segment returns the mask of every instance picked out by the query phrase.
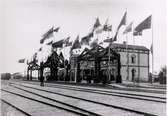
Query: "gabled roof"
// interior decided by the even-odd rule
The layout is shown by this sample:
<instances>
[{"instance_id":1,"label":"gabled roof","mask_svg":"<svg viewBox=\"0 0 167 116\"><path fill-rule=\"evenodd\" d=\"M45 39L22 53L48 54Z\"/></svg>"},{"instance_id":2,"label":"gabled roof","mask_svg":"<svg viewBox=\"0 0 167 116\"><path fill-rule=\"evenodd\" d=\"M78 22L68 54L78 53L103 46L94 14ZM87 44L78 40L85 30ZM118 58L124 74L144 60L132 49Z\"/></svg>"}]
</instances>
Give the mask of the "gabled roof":
<instances>
[{"instance_id":1,"label":"gabled roof","mask_svg":"<svg viewBox=\"0 0 167 116\"><path fill-rule=\"evenodd\" d=\"M97 46L91 49L86 49L79 55L79 59L81 60L85 60L99 58L104 58L104 56L108 55L109 49L109 47L105 48L101 47L103 46L98 45ZM112 54L112 57L118 58L119 56L114 50L110 49L110 53Z\"/></svg>"},{"instance_id":2,"label":"gabled roof","mask_svg":"<svg viewBox=\"0 0 167 116\"><path fill-rule=\"evenodd\" d=\"M129 45L123 44L113 43L111 46L111 48L117 49L118 48L126 49L126 45L127 47L127 49L129 49L142 50L149 51L149 49L143 46L133 45Z\"/></svg>"}]
</instances>

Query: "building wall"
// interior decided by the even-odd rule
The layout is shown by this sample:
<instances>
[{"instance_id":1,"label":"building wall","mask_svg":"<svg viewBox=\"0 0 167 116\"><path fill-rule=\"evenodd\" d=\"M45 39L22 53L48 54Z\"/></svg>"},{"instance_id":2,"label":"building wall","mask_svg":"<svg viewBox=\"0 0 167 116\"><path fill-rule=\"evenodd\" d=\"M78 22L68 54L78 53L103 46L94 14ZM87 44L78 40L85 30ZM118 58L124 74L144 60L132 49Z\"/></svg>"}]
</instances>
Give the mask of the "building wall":
<instances>
[{"instance_id":1,"label":"building wall","mask_svg":"<svg viewBox=\"0 0 167 116\"><path fill-rule=\"evenodd\" d=\"M121 74L123 82L125 80L133 81L132 80L132 74L133 70L135 72L134 77L135 80L146 81L148 81L149 71L149 51L147 50L141 50L131 49L127 49L128 51L127 53L126 49L122 49L124 48L119 49L118 48L114 50L119 53L121 57L120 56L121 64ZM83 69L86 67L87 68L93 68L94 66L94 62L87 62L85 63L81 63L80 68ZM116 64L111 64L111 74L117 75L117 69ZM101 62L101 68L104 69L108 69L108 63L106 60L106 63ZM71 66L72 70L74 68L76 64L73 62L77 62L74 60L76 60L74 56L72 59L71 57ZM136 57L134 59L134 62L132 62L132 57ZM114 74L113 72L114 69Z\"/></svg>"},{"instance_id":2,"label":"building wall","mask_svg":"<svg viewBox=\"0 0 167 116\"><path fill-rule=\"evenodd\" d=\"M137 80L139 79L141 81L148 81L149 71L149 59L148 61L149 55L149 51L137 50L128 49L128 55L126 49L122 50L118 50L119 54L120 52L121 60L121 70L122 80L127 80L132 81L132 70L135 70L134 79ZM134 62L132 62L132 57L136 57L134 59Z\"/></svg>"}]
</instances>

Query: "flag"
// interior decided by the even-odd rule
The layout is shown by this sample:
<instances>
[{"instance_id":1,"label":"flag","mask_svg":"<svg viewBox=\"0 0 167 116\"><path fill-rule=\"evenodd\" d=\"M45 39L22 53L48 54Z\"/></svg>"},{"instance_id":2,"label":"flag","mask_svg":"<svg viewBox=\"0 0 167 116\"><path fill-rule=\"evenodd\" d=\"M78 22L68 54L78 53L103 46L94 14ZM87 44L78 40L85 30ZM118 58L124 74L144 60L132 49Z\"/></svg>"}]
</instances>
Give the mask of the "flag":
<instances>
[{"instance_id":1,"label":"flag","mask_svg":"<svg viewBox=\"0 0 167 116\"><path fill-rule=\"evenodd\" d=\"M112 42L114 41L118 41L117 40L118 31L117 31L114 37Z\"/></svg>"},{"instance_id":2,"label":"flag","mask_svg":"<svg viewBox=\"0 0 167 116\"><path fill-rule=\"evenodd\" d=\"M72 42L67 42L69 43L65 44L65 47L72 46Z\"/></svg>"},{"instance_id":3,"label":"flag","mask_svg":"<svg viewBox=\"0 0 167 116\"><path fill-rule=\"evenodd\" d=\"M45 40L45 38L43 38L40 40L40 44L43 44Z\"/></svg>"},{"instance_id":4,"label":"flag","mask_svg":"<svg viewBox=\"0 0 167 116\"><path fill-rule=\"evenodd\" d=\"M47 39L51 37L52 35L53 37L54 27L53 27L47 31L43 36L44 39Z\"/></svg>"},{"instance_id":5,"label":"flag","mask_svg":"<svg viewBox=\"0 0 167 116\"><path fill-rule=\"evenodd\" d=\"M42 51L42 47L40 48L39 49L38 51Z\"/></svg>"},{"instance_id":6,"label":"flag","mask_svg":"<svg viewBox=\"0 0 167 116\"><path fill-rule=\"evenodd\" d=\"M60 28L61 27L58 27L52 31L57 32L58 32Z\"/></svg>"},{"instance_id":7,"label":"flag","mask_svg":"<svg viewBox=\"0 0 167 116\"><path fill-rule=\"evenodd\" d=\"M98 45L98 39L96 39L91 43L90 47L94 48L95 47Z\"/></svg>"},{"instance_id":8,"label":"flag","mask_svg":"<svg viewBox=\"0 0 167 116\"><path fill-rule=\"evenodd\" d=\"M71 52L74 48L75 49L81 48L81 45L79 41L79 35L78 35L73 44L71 48Z\"/></svg>"},{"instance_id":9,"label":"flag","mask_svg":"<svg viewBox=\"0 0 167 116\"><path fill-rule=\"evenodd\" d=\"M142 31L145 29L150 29L151 27L151 23L152 15L151 15L148 17L137 26L134 30L134 35L133 33L134 36L138 35L142 35Z\"/></svg>"},{"instance_id":10,"label":"flag","mask_svg":"<svg viewBox=\"0 0 167 116\"><path fill-rule=\"evenodd\" d=\"M64 40L62 40L64 39L60 40L52 44L52 47L55 48L62 48L63 46Z\"/></svg>"},{"instance_id":11,"label":"flag","mask_svg":"<svg viewBox=\"0 0 167 116\"><path fill-rule=\"evenodd\" d=\"M65 47L72 46L72 42L69 42L70 38L70 36L68 37L64 40Z\"/></svg>"},{"instance_id":12,"label":"flag","mask_svg":"<svg viewBox=\"0 0 167 116\"><path fill-rule=\"evenodd\" d=\"M70 37L71 36L67 37L64 41L64 43L65 45L69 43Z\"/></svg>"},{"instance_id":13,"label":"flag","mask_svg":"<svg viewBox=\"0 0 167 116\"><path fill-rule=\"evenodd\" d=\"M82 46L83 44L88 45L89 45L89 43L91 39L93 36L93 32L90 33L82 38L81 41Z\"/></svg>"},{"instance_id":14,"label":"flag","mask_svg":"<svg viewBox=\"0 0 167 116\"><path fill-rule=\"evenodd\" d=\"M119 30L122 25L126 25L126 18L127 12L125 12L123 17L117 29L117 32Z\"/></svg>"},{"instance_id":15,"label":"flag","mask_svg":"<svg viewBox=\"0 0 167 116\"><path fill-rule=\"evenodd\" d=\"M89 35L85 36L81 39L81 44L84 45L82 44L89 45L90 39L88 36Z\"/></svg>"},{"instance_id":16,"label":"flag","mask_svg":"<svg viewBox=\"0 0 167 116\"><path fill-rule=\"evenodd\" d=\"M99 34L103 32L103 27L100 27L96 29L95 32L97 34Z\"/></svg>"},{"instance_id":17,"label":"flag","mask_svg":"<svg viewBox=\"0 0 167 116\"><path fill-rule=\"evenodd\" d=\"M105 22L104 26L107 26L108 24L108 17Z\"/></svg>"},{"instance_id":18,"label":"flag","mask_svg":"<svg viewBox=\"0 0 167 116\"><path fill-rule=\"evenodd\" d=\"M50 41L50 42L45 45L52 45L53 41Z\"/></svg>"},{"instance_id":19,"label":"flag","mask_svg":"<svg viewBox=\"0 0 167 116\"><path fill-rule=\"evenodd\" d=\"M124 34L125 34L132 31L132 26L133 22L131 22L126 28L123 33Z\"/></svg>"},{"instance_id":20,"label":"flag","mask_svg":"<svg viewBox=\"0 0 167 116\"><path fill-rule=\"evenodd\" d=\"M109 25L104 25L103 30L104 31L112 31L112 25L108 26Z\"/></svg>"},{"instance_id":21,"label":"flag","mask_svg":"<svg viewBox=\"0 0 167 116\"><path fill-rule=\"evenodd\" d=\"M153 53L153 45L151 43L150 51L152 55Z\"/></svg>"},{"instance_id":22,"label":"flag","mask_svg":"<svg viewBox=\"0 0 167 116\"><path fill-rule=\"evenodd\" d=\"M107 19L103 27L103 31L112 31L112 25L109 25L108 27L108 19Z\"/></svg>"},{"instance_id":23,"label":"flag","mask_svg":"<svg viewBox=\"0 0 167 116\"><path fill-rule=\"evenodd\" d=\"M118 32L121 26L126 24L126 18L127 12L125 12L123 18L122 18L120 23L118 27L115 35L112 42L115 41L117 41L117 38Z\"/></svg>"},{"instance_id":24,"label":"flag","mask_svg":"<svg viewBox=\"0 0 167 116\"><path fill-rule=\"evenodd\" d=\"M33 56L33 60L36 60L37 56L37 52L35 52Z\"/></svg>"},{"instance_id":25,"label":"flag","mask_svg":"<svg viewBox=\"0 0 167 116\"><path fill-rule=\"evenodd\" d=\"M100 26L101 26L100 22L98 17L97 16L96 21L93 27L93 31Z\"/></svg>"},{"instance_id":26,"label":"flag","mask_svg":"<svg viewBox=\"0 0 167 116\"><path fill-rule=\"evenodd\" d=\"M24 63L25 62L25 58L24 59L20 59L19 58L18 63Z\"/></svg>"},{"instance_id":27,"label":"flag","mask_svg":"<svg viewBox=\"0 0 167 116\"><path fill-rule=\"evenodd\" d=\"M108 25L108 18L107 18L103 27L103 30L106 31L107 31Z\"/></svg>"},{"instance_id":28,"label":"flag","mask_svg":"<svg viewBox=\"0 0 167 116\"><path fill-rule=\"evenodd\" d=\"M40 39L40 44L43 44L46 39L48 39L53 36L54 29L53 28L55 27L52 27L52 28L48 30L45 34L43 34L41 41Z\"/></svg>"}]
</instances>

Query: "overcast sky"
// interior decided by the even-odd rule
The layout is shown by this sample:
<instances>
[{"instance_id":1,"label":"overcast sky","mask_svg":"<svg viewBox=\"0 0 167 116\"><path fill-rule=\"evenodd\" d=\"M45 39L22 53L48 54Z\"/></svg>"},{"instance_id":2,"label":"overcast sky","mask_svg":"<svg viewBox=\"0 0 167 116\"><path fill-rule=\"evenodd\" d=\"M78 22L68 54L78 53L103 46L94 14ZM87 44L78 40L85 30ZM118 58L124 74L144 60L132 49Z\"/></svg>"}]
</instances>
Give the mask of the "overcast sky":
<instances>
[{"instance_id":1,"label":"overcast sky","mask_svg":"<svg viewBox=\"0 0 167 116\"><path fill-rule=\"evenodd\" d=\"M165 0L2 0L0 18L0 40L1 38L0 47L1 52L0 57L0 72L19 72L25 70L25 64L18 64L18 59L25 58L30 58L41 46L39 42L42 36L47 30L53 26L57 27L60 26L60 32L55 34L55 39L58 40L71 36L71 40L74 40L78 34L82 37L88 33L91 29L95 21L95 17L99 17L100 23L104 24L106 19L109 18L109 23L113 25L113 33L114 33L124 13L127 8L127 23L133 21L135 26L152 14L153 18L153 26L154 48L154 68L156 72L163 66L167 63L166 58L167 60L166 48L167 42L165 33L166 31L167 19L165 11L166 11L166 6ZM139 37L135 37L135 45L143 45L150 49L152 41L151 39L152 37L151 29L143 31L143 36ZM120 32L119 37L117 42L121 43L125 40L125 36L121 34L123 32ZM133 45L132 33L128 33L128 43ZM123 31L125 27L122 27L119 31Z\"/></svg>"}]
</instances>

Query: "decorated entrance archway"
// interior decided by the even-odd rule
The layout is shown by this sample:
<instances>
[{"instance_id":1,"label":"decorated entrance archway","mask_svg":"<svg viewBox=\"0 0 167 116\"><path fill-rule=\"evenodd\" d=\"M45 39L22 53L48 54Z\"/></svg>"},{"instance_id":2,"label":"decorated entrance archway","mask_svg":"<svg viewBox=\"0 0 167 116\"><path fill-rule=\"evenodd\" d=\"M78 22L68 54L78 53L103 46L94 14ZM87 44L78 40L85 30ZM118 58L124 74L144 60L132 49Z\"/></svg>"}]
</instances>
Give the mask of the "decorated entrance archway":
<instances>
[{"instance_id":1,"label":"decorated entrance archway","mask_svg":"<svg viewBox=\"0 0 167 116\"><path fill-rule=\"evenodd\" d=\"M96 83L107 81L107 82L111 81L111 78L109 78L109 73L111 73L111 67L116 70L115 71L116 75L115 80L116 83L121 83L122 81L120 71L121 67L120 60L120 54L117 53L110 48L110 50L109 51L109 47L105 48L102 47L98 45L97 46L89 50L90 49L86 49L77 57L76 62L77 62L76 65L77 70L76 75L77 75L76 78L77 78L76 81L79 82L84 78L84 70L90 70L90 75L88 76L88 79L92 80ZM108 52L110 51L110 53ZM108 60L110 59L110 61ZM110 58L109 57L110 55ZM104 63L105 62L107 63ZM80 74L81 73L83 74Z\"/></svg>"}]
</instances>

